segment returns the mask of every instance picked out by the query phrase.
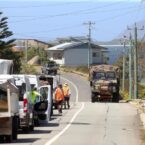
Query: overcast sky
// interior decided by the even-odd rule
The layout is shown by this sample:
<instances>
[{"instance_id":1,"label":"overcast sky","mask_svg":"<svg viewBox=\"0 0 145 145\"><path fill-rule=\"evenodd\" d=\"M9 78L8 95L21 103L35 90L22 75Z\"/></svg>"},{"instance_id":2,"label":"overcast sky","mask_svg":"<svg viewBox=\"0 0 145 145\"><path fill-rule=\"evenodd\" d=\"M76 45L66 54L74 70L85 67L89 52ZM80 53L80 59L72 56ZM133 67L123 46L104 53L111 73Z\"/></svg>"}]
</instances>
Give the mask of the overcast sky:
<instances>
[{"instance_id":1,"label":"overcast sky","mask_svg":"<svg viewBox=\"0 0 145 145\"><path fill-rule=\"evenodd\" d=\"M0 11L2 11L4 16L8 16L8 22L10 30L14 32L14 38L26 38L46 40L53 40L59 37L76 36L86 36L88 33L88 27L84 23L91 21L95 23L92 27L92 38L96 40L103 41L108 41L113 39L117 37L120 33L126 29L127 25L131 25L139 21L145 20L145 2L141 3L140 0L97 0L85 0L87 1L81 0L56 0L58 1L46 0L35 1L29 0L30 1L24 0L15 1L13 0L5 1L0 0Z\"/></svg>"}]
</instances>

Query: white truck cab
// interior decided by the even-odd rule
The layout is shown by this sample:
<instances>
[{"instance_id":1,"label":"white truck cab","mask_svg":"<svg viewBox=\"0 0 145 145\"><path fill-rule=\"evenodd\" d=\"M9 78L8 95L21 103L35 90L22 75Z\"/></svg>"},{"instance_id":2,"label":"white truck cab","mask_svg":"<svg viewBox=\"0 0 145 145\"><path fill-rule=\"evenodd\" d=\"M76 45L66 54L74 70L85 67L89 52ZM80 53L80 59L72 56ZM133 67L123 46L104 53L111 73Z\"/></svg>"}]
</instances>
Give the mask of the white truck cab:
<instances>
[{"instance_id":1,"label":"white truck cab","mask_svg":"<svg viewBox=\"0 0 145 145\"><path fill-rule=\"evenodd\" d=\"M10 142L14 139L17 139L18 124L19 120L19 99L18 101L19 93L18 89L13 83L13 78L4 78L0 79L0 139L5 140L8 142ZM0 76L0 78L4 75Z\"/></svg>"}]
</instances>

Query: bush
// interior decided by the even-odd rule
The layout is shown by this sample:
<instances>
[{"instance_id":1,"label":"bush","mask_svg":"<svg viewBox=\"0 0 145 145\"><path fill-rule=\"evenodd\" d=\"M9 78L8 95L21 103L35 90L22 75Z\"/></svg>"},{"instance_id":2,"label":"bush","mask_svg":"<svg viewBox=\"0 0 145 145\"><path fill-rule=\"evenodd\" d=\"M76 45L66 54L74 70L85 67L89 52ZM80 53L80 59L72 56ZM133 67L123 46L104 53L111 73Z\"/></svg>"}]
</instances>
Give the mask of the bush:
<instances>
[{"instance_id":1,"label":"bush","mask_svg":"<svg viewBox=\"0 0 145 145\"><path fill-rule=\"evenodd\" d=\"M23 64L21 67L21 72L19 73L24 74L37 74L37 72L34 66L32 65L27 64Z\"/></svg>"}]
</instances>

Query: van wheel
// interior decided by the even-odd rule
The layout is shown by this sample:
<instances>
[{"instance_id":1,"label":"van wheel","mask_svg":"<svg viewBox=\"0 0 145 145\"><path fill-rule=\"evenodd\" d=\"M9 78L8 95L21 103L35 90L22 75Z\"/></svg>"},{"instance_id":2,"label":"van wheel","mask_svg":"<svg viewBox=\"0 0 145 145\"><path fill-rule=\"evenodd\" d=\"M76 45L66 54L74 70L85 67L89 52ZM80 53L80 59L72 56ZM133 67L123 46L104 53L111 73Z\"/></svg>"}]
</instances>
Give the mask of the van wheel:
<instances>
[{"instance_id":1,"label":"van wheel","mask_svg":"<svg viewBox=\"0 0 145 145\"><path fill-rule=\"evenodd\" d=\"M30 129L29 131L29 127L23 127L22 129L25 133L29 133Z\"/></svg>"},{"instance_id":2,"label":"van wheel","mask_svg":"<svg viewBox=\"0 0 145 145\"><path fill-rule=\"evenodd\" d=\"M38 118L36 119L34 119L34 124L35 126L39 126L40 124Z\"/></svg>"},{"instance_id":3,"label":"van wheel","mask_svg":"<svg viewBox=\"0 0 145 145\"><path fill-rule=\"evenodd\" d=\"M33 131L34 131L34 119L32 122L32 125L29 126L30 130Z\"/></svg>"}]
</instances>

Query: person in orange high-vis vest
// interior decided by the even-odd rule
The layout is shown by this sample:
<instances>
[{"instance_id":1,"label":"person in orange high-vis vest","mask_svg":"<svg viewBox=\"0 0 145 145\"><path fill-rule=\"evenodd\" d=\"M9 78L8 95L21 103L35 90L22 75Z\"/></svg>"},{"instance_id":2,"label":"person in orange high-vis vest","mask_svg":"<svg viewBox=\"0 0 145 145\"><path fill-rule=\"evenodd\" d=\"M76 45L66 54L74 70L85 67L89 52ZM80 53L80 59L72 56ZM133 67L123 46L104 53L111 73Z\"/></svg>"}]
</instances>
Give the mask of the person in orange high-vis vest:
<instances>
[{"instance_id":1,"label":"person in orange high-vis vest","mask_svg":"<svg viewBox=\"0 0 145 145\"><path fill-rule=\"evenodd\" d=\"M62 89L62 85L60 84L59 84L55 91L54 97L55 95L55 100L59 114L63 113L62 112L62 106L64 98L64 94Z\"/></svg>"},{"instance_id":2,"label":"person in orange high-vis vest","mask_svg":"<svg viewBox=\"0 0 145 145\"><path fill-rule=\"evenodd\" d=\"M67 105L68 110L70 108L70 104L69 103L71 92L69 87L67 83L66 82L63 86L64 98L64 106L65 110Z\"/></svg>"}]
</instances>

